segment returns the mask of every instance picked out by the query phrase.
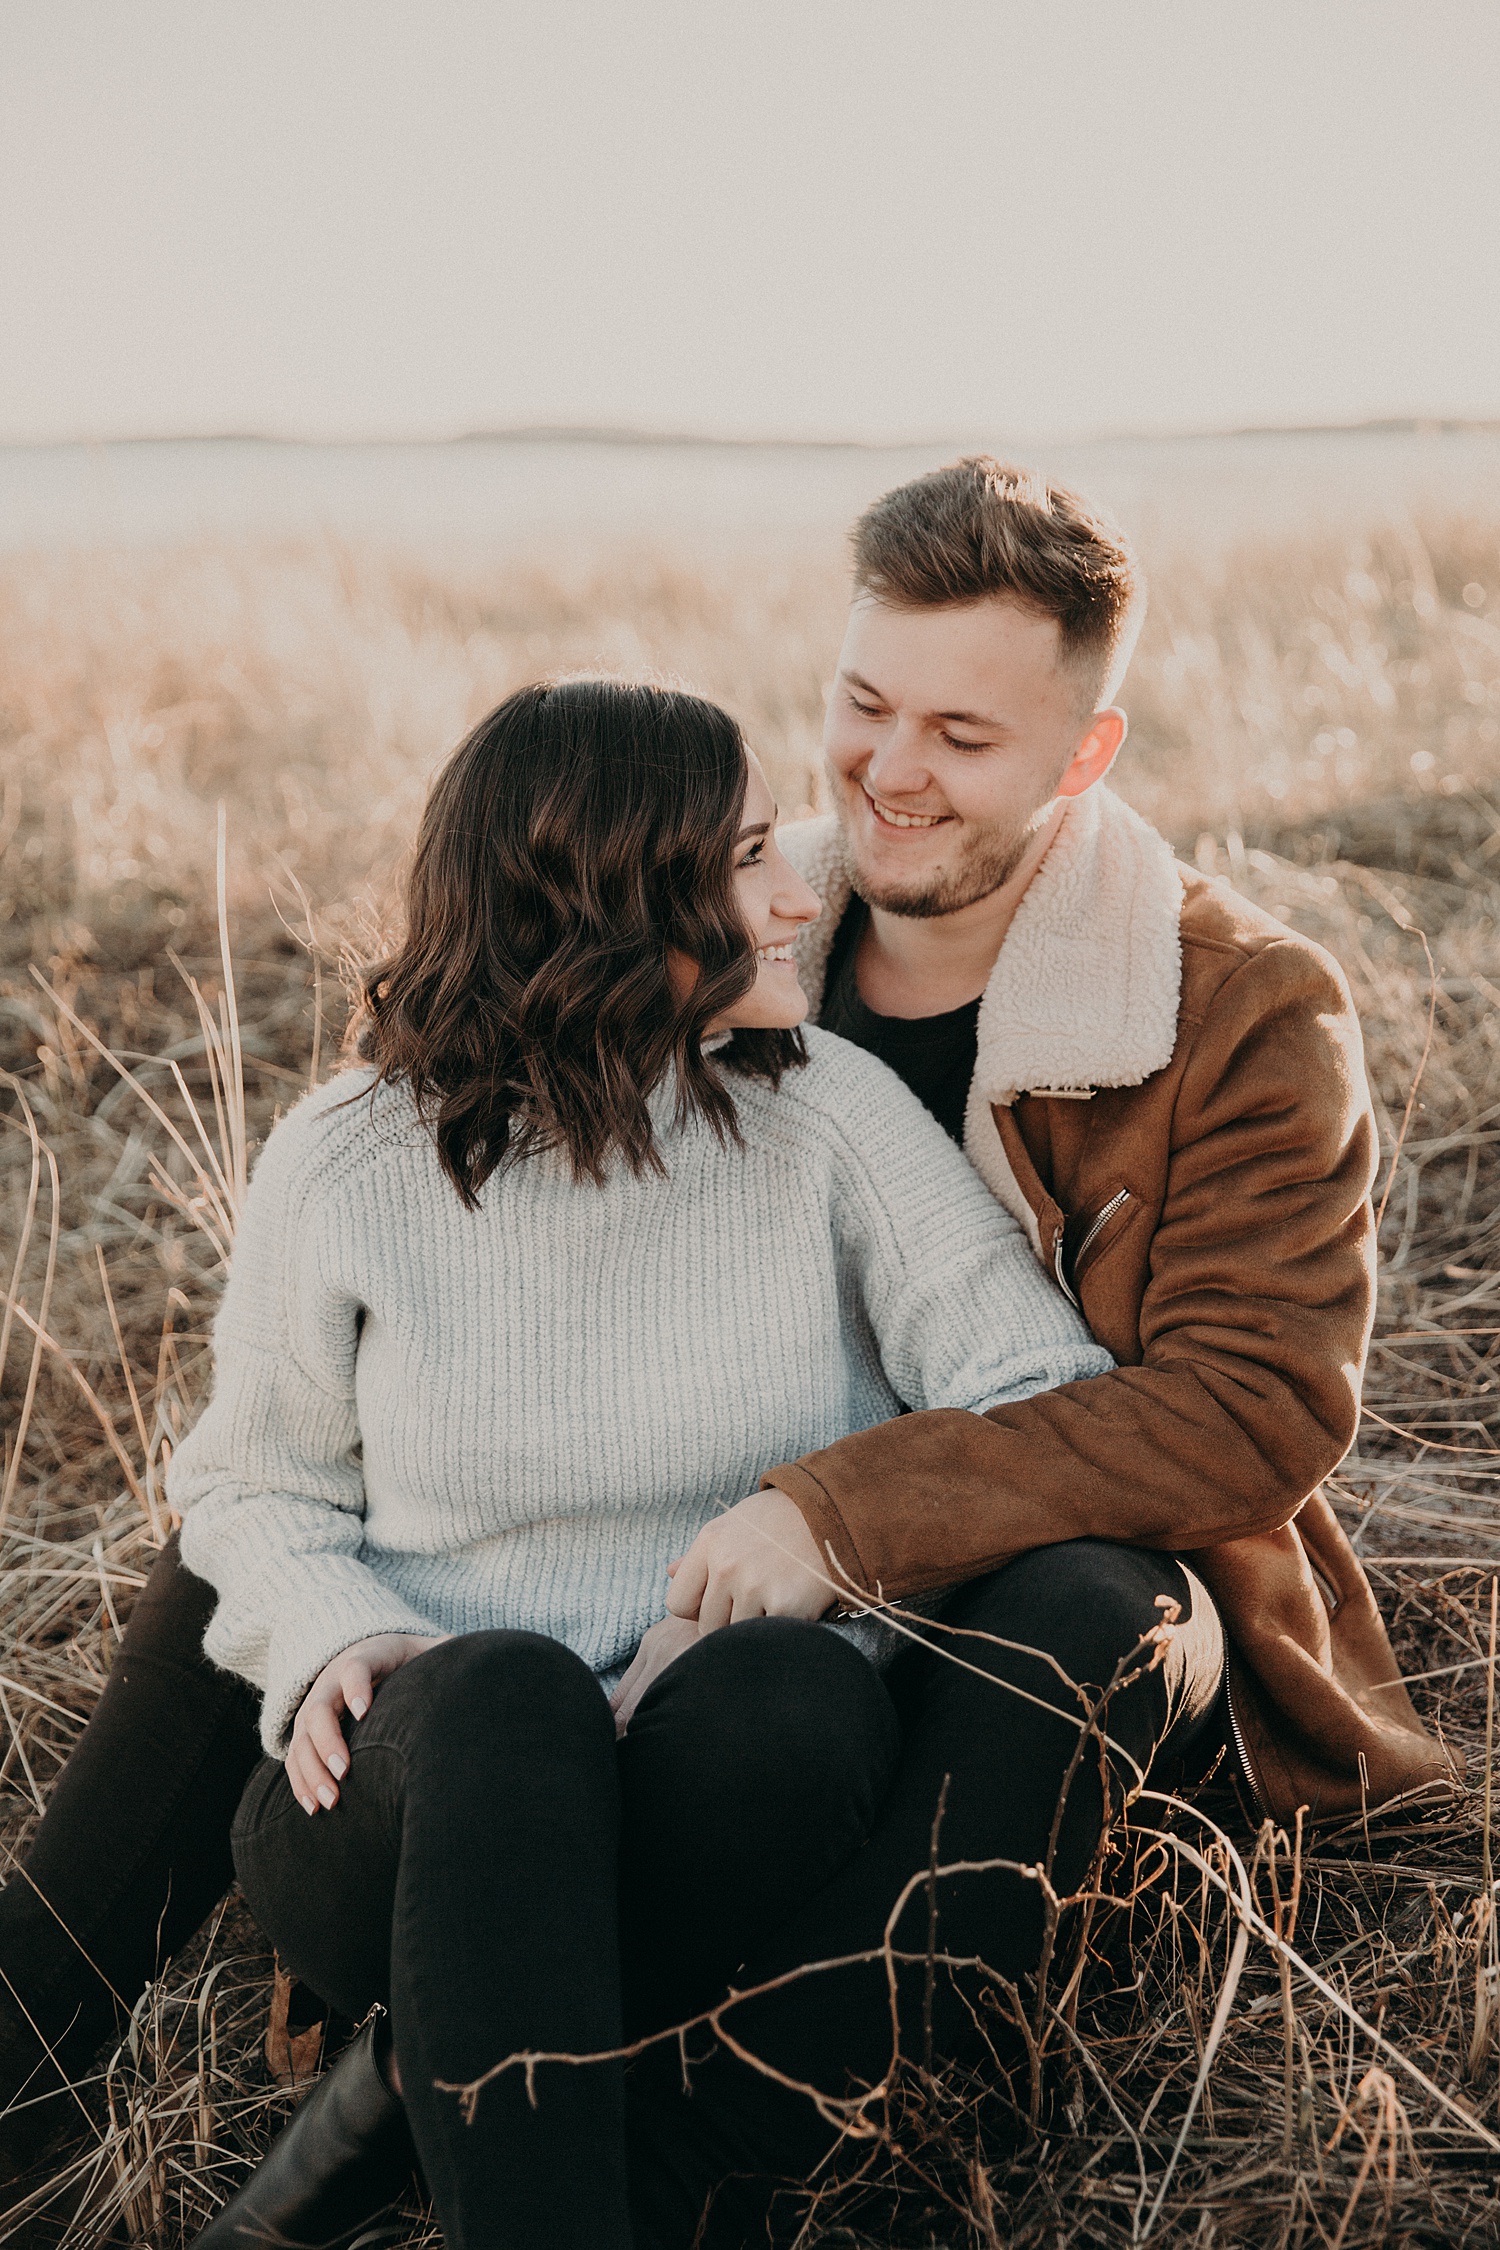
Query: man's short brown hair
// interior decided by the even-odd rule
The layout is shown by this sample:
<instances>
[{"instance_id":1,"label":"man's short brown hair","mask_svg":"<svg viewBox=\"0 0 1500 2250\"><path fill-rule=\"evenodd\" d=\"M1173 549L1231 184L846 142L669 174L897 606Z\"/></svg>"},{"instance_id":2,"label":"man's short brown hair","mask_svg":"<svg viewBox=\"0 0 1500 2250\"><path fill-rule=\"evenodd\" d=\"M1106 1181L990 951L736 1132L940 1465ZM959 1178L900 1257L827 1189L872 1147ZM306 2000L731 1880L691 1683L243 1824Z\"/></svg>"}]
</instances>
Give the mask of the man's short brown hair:
<instances>
[{"instance_id":1,"label":"man's short brown hair","mask_svg":"<svg viewBox=\"0 0 1500 2250\"><path fill-rule=\"evenodd\" d=\"M1002 596L1057 620L1061 637L1060 661L1076 674L1091 709L1107 702L1124 674L1144 606L1144 581L1124 535L1103 514L1078 495L1032 471L973 455L887 492L864 512L852 529L855 592L898 608L950 607Z\"/></svg>"}]
</instances>

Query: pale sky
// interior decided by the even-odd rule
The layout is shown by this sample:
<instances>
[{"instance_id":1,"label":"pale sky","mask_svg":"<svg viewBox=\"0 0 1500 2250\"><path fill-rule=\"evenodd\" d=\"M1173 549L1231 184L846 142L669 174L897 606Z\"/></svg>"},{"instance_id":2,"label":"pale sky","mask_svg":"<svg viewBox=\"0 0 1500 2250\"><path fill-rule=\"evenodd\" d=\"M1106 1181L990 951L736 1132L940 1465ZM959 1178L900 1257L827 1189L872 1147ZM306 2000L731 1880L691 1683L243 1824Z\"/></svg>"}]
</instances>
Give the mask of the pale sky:
<instances>
[{"instance_id":1,"label":"pale sky","mask_svg":"<svg viewBox=\"0 0 1500 2250\"><path fill-rule=\"evenodd\" d=\"M1330 421L1399 414L1500 416L1500 0L0 0L0 440L246 431L328 437L426 436L541 422L728 434L946 438Z\"/></svg>"}]
</instances>

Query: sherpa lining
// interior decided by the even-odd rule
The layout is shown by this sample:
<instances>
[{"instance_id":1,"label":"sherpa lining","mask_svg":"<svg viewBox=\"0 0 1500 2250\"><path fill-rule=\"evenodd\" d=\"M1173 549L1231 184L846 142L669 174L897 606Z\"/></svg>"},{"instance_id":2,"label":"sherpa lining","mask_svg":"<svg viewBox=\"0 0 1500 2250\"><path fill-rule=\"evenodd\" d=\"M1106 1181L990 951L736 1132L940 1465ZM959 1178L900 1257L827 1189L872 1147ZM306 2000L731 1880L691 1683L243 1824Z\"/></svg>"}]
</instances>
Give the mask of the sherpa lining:
<instances>
[{"instance_id":1,"label":"sherpa lining","mask_svg":"<svg viewBox=\"0 0 1500 2250\"><path fill-rule=\"evenodd\" d=\"M966 1117L964 1149L999 1201L1020 1221L1039 1249L1035 1219L1015 1180L992 1116L992 1105L1009 1106L1022 1091L1085 1098L1096 1088L1137 1085L1167 1064L1175 1047L1181 987L1180 917L1184 895L1174 856L1166 841L1111 791L1098 785L1072 801L1057 835L1021 900L979 1007L976 1066ZM838 821L830 815L791 825L779 835L787 857L824 900L825 912L796 940L798 967L815 1017L820 1009L833 937L853 891Z\"/></svg>"}]
</instances>

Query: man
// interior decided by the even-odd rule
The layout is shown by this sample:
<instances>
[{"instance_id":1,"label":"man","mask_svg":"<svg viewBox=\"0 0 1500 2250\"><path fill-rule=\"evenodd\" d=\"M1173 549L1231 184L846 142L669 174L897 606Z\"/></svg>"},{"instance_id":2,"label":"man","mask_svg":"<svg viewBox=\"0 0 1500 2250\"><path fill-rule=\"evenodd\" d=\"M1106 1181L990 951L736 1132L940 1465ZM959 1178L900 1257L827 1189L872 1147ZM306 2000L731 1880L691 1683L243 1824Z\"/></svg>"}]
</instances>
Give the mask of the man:
<instances>
[{"instance_id":1,"label":"man","mask_svg":"<svg viewBox=\"0 0 1500 2250\"><path fill-rule=\"evenodd\" d=\"M769 1472L766 1491L705 1530L675 1580L669 1606L712 1623L761 1608L820 1613L832 1582L891 1599L970 1579L1040 1546L1090 1538L1191 1555L1229 1630L1228 1717L1252 1797L1277 1818L1355 1810L1449 1780L1447 1761L1411 1711L1364 1573L1318 1487L1352 1442L1373 1306L1374 1235L1368 1193L1377 1153L1358 1028L1343 976L1321 949L1175 860L1166 843L1102 785L1127 732L1115 703L1144 603L1129 549L1084 502L1030 474L978 457L887 494L855 526L854 600L828 707L825 748L834 813L786 832L783 847L826 902L800 947L803 981L822 1023L883 1056L948 1127L1119 1364L1117 1371L988 1415L914 1414Z\"/></svg>"},{"instance_id":2,"label":"man","mask_svg":"<svg viewBox=\"0 0 1500 2250\"><path fill-rule=\"evenodd\" d=\"M677 2056L648 2055L634 2084L641 2212L672 2240L711 2202L710 2242L757 2239L764 2191L736 2183L825 2162L834 2136L789 2082L832 2101L880 2082L899 2048L982 2065L1006 2046L985 1991L1024 1990L1040 1949L1039 1862L1063 1897L1086 1881L1104 1804L1088 1758L1072 1779L1064 1679L1105 1687L1171 1589L1152 1559L1182 1568L1173 1683L1140 1677L1112 1699L1107 1725L1125 1777L1201 1770L1218 1735L1263 1812L1333 1814L1453 1786L1449 1764L1411 1709L1364 1573L1318 1487L1353 1441L1373 1307L1375 1134L1352 1003L1340 971L1318 948L1177 862L1165 842L1102 785L1127 731L1115 695L1139 625L1143 593L1125 543L1087 504L1035 476L980 457L887 494L855 526L853 605L829 702L824 745L833 814L786 832L782 848L826 904L799 945L802 981L821 1023L883 1056L951 1132L1118 1362L1116 1370L981 1416L916 1412L769 1471L761 1490L705 1529L675 1571L669 1609L704 1629L764 1613L819 1617L846 1593L893 1600L964 1582L940 1614L975 1637L909 1650L892 1679L902 1751L862 1845L803 1908L740 1963L728 2029L780 2082L720 2046L693 2069L690 2099L669 2082ZM886 1917L924 1863L925 1836L952 1874L918 1888L894 1927ZM923 1971L930 1903L945 1970L933 1985ZM896 1972L857 1961L891 1935ZM816 1994L782 1979L817 1961Z\"/></svg>"}]
</instances>

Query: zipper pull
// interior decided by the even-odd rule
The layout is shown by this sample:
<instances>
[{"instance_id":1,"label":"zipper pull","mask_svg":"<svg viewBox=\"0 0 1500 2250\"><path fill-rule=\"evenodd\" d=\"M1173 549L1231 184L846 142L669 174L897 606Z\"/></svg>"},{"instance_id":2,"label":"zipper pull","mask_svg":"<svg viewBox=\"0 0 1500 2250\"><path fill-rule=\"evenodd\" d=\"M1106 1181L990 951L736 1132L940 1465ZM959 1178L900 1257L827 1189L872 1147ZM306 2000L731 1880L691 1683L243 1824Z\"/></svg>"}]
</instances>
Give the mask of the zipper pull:
<instances>
[{"instance_id":1,"label":"zipper pull","mask_svg":"<svg viewBox=\"0 0 1500 2250\"><path fill-rule=\"evenodd\" d=\"M1080 1302L1066 1274L1064 1262L1064 1239L1065 1227L1063 1222L1058 1223L1053 1238L1053 1269L1057 1283L1074 1308L1081 1311Z\"/></svg>"}]
</instances>

